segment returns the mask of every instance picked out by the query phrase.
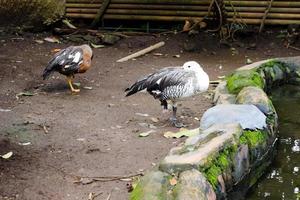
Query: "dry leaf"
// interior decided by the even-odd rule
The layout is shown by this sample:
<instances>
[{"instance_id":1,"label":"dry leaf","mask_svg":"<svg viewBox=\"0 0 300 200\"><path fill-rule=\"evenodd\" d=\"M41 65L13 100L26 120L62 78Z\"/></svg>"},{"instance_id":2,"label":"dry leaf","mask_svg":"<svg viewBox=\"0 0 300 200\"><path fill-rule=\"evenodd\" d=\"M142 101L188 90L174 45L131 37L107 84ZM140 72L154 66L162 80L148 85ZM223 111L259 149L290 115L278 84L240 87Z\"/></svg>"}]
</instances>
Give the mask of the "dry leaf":
<instances>
[{"instance_id":1,"label":"dry leaf","mask_svg":"<svg viewBox=\"0 0 300 200\"><path fill-rule=\"evenodd\" d=\"M159 119L155 117L153 117L152 116L151 121L155 123L159 122Z\"/></svg>"},{"instance_id":2,"label":"dry leaf","mask_svg":"<svg viewBox=\"0 0 300 200\"><path fill-rule=\"evenodd\" d=\"M102 48L106 46L104 45L99 45L91 43L91 46L94 48Z\"/></svg>"},{"instance_id":3,"label":"dry leaf","mask_svg":"<svg viewBox=\"0 0 300 200\"><path fill-rule=\"evenodd\" d=\"M149 136L149 132L142 132L144 133L140 133L139 136L140 137L145 137Z\"/></svg>"},{"instance_id":4,"label":"dry leaf","mask_svg":"<svg viewBox=\"0 0 300 200\"><path fill-rule=\"evenodd\" d=\"M59 39L58 39L55 37L48 37L44 38L45 41L53 43L60 43Z\"/></svg>"},{"instance_id":5,"label":"dry leaf","mask_svg":"<svg viewBox=\"0 0 300 200\"><path fill-rule=\"evenodd\" d=\"M1 109L0 107L0 112L10 112L12 110L8 109Z\"/></svg>"},{"instance_id":6,"label":"dry leaf","mask_svg":"<svg viewBox=\"0 0 300 200\"><path fill-rule=\"evenodd\" d=\"M199 129L198 128L190 130L189 130L185 128L181 128L179 132L174 132L168 131L164 133L164 137L169 138L179 138L185 136L190 137L198 134L199 133Z\"/></svg>"},{"instance_id":7,"label":"dry leaf","mask_svg":"<svg viewBox=\"0 0 300 200\"><path fill-rule=\"evenodd\" d=\"M19 97L20 96L34 96L35 94L28 91L24 92L21 92L17 94L16 93L16 98L18 101Z\"/></svg>"},{"instance_id":8,"label":"dry leaf","mask_svg":"<svg viewBox=\"0 0 300 200\"><path fill-rule=\"evenodd\" d=\"M177 181L175 177L171 178L169 181L170 185L174 186L175 185L177 184Z\"/></svg>"},{"instance_id":9,"label":"dry leaf","mask_svg":"<svg viewBox=\"0 0 300 200\"><path fill-rule=\"evenodd\" d=\"M93 200L94 198L94 193L89 193L88 198L88 200Z\"/></svg>"},{"instance_id":10,"label":"dry leaf","mask_svg":"<svg viewBox=\"0 0 300 200\"><path fill-rule=\"evenodd\" d=\"M191 27L191 22L189 20L185 20L185 25L184 23L183 30L181 31L185 32L189 31Z\"/></svg>"},{"instance_id":11,"label":"dry leaf","mask_svg":"<svg viewBox=\"0 0 300 200\"><path fill-rule=\"evenodd\" d=\"M197 121L199 121L201 120L197 117L195 117L193 118Z\"/></svg>"},{"instance_id":12,"label":"dry leaf","mask_svg":"<svg viewBox=\"0 0 300 200\"><path fill-rule=\"evenodd\" d=\"M81 83L77 82L73 83L73 85L78 86L76 87L80 87Z\"/></svg>"},{"instance_id":13,"label":"dry leaf","mask_svg":"<svg viewBox=\"0 0 300 200\"><path fill-rule=\"evenodd\" d=\"M39 44L43 44L45 42L42 40L35 40L35 42Z\"/></svg>"},{"instance_id":14,"label":"dry leaf","mask_svg":"<svg viewBox=\"0 0 300 200\"><path fill-rule=\"evenodd\" d=\"M26 142L22 143L18 143L19 145L26 146L31 144L31 142Z\"/></svg>"},{"instance_id":15,"label":"dry leaf","mask_svg":"<svg viewBox=\"0 0 300 200\"><path fill-rule=\"evenodd\" d=\"M12 153L11 151L1 156L3 159L8 159L13 155L13 151Z\"/></svg>"},{"instance_id":16,"label":"dry leaf","mask_svg":"<svg viewBox=\"0 0 300 200\"><path fill-rule=\"evenodd\" d=\"M51 50L53 52L58 52L62 49L56 48Z\"/></svg>"},{"instance_id":17,"label":"dry leaf","mask_svg":"<svg viewBox=\"0 0 300 200\"><path fill-rule=\"evenodd\" d=\"M148 117L150 115L146 113L135 113L135 115L146 117Z\"/></svg>"},{"instance_id":18,"label":"dry leaf","mask_svg":"<svg viewBox=\"0 0 300 200\"><path fill-rule=\"evenodd\" d=\"M82 88L89 90L92 90L92 87L88 86L86 86Z\"/></svg>"},{"instance_id":19,"label":"dry leaf","mask_svg":"<svg viewBox=\"0 0 300 200\"><path fill-rule=\"evenodd\" d=\"M150 131L140 133L139 136L140 137L146 137L150 135L148 134L155 132L154 130L150 130Z\"/></svg>"}]
</instances>

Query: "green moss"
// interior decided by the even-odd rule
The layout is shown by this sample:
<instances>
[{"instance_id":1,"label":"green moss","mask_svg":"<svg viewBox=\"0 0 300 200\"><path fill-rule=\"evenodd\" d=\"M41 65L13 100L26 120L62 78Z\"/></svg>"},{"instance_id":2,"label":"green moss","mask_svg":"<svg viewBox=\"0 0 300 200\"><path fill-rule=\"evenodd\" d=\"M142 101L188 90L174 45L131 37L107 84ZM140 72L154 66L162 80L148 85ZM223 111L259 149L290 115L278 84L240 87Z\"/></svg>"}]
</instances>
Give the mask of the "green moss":
<instances>
[{"instance_id":1,"label":"green moss","mask_svg":"<svg viewBox=\"0 0 300 200\"><path fill-rule=\"evenodd\" d=\"M261 77L259 73L253 70L244 70L242 71L237 71L227 78L227 88L230 93L235 94L239 93L242 88L249 86L255 86L263 89L264 87L264 81L262 77Z\"/></svg>"},{"instance_id":2,"label":"green moss","mask_svg":"<svg viewBox=\"0 0 300 200\"><path fill-rule=\"evenodd\" d=\"M246 132L245 130L240 138L240 143L243 144L248 144L250 148L256 147L258 145L265 143L267 135L268 134L264 131L259 130L253 131L249 131L247 130Z\"/></svg>"},{"instance_id":3,"label":"green moss","mask_svg":"<svg viewBox=\"0 0 300 200\"><path fill-rule=\"evenodd\" d=\"M237 146L236 145L232 145L232 146L226 148L222 151L205 167L201 167L200 170L201 171L212 186L215 190L218 184L218 176L228 169L231 165L231 161L237 150Z\"/></svg>"},{"instance_id":4,"label":"green moss","mask_svg":"<svg viewBox=\"0 0 300 200\"><path fill-rule=\"evenodd\" d=\"M217 161L220 167L223 168L227 168L229 165L228 159L226 154L222 153L218 158Z\"/></svg>"},{"instance_id":5,"label":"green moss","mask_svg":"<svg viewBox=\"0 0 300 200\"><path fill-rule=\"evenodd\" d=\"M216 187L218 183L218 177L221 173L222 172L220 167L214 164L208 168L205 172L205 175L208 181L210 182L214 189L216 189Z\"/></svg>"},{"instance_id":6,"label":"green moss","mask_svg":"<svg viewBox=\"0 0 300 200\"><path fill-rule=\"evenodd\" d=\"M270 60L270 61L263 64L257 69L257 72L262 72L265 74L265 78L272 81L281 81L281 80L286 78L287 74L291 73L290 72L290 70L287 64L277 60Z\"/></svg>"},{"instance_id":7,"label":"green moss","mask_svg":"<svg viewBox=\"0 0 300 200\"><path fill-rule=\"evenodd\" d=\"M158 171L152 171L154 172L150 172L141 178L137 183L134 189L131 193L129 199L132 200L155 199L158 200L162 200L167 199L166 196L167 186L169 183L169 176L165 173Z\"/></svg>"},{"instance_id":8,"label":"green moss","mask_svg":"<svg viewBox=\"0 0 300 200\"><path fill-rule=\"evenodd\" d=\"M272 67L277 66L279 67L283 70L285 71L287 66L286 65L286 64L280 61L276 60L271 60L263 64L258 68L261 69L268 67L269 68L274 68Z\"/></svg>"},{"instance_id":9,"label":"green moss","mask_svg":"<svg viewBox=\"0 0 300 200\"><path fill-rule=\"evenodd\" d=\"M134 189L130 194L130 200L139 200L143 198L143 189L140 183L138 183Z\"/></svg>"}]
</instances>

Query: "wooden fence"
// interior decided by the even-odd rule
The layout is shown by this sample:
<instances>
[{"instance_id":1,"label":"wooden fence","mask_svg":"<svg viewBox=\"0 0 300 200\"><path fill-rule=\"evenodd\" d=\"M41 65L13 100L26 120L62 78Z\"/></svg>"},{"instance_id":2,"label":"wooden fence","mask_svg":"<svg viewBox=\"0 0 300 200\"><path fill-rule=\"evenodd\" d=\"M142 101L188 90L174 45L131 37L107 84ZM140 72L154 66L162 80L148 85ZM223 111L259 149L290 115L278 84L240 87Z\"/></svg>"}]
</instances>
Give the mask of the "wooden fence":
<instances>
[{"instance_id":1,"label":"wooden fence","mask_svg":"<svg viewBox=\"0 0 300 200\"><path fill-rule=\"evenodd\" d=\"M208 17L208 13L216 13L217 6L213 6L217 2L221 2L220 9L223 18L230 22L234 21L249 24L261 24L262 22L265 24L278 24L282 25L289 24L300 24L300 0L272 0L268 1L248 0L230 1L232 0L110 0L110 3L103 16L103 19L125 20L168 21L183 21L187 19ZM66 16L69 18L79 18L94 19L102 4L102 0L66 0Z\"/></svg>"}]
</instances>

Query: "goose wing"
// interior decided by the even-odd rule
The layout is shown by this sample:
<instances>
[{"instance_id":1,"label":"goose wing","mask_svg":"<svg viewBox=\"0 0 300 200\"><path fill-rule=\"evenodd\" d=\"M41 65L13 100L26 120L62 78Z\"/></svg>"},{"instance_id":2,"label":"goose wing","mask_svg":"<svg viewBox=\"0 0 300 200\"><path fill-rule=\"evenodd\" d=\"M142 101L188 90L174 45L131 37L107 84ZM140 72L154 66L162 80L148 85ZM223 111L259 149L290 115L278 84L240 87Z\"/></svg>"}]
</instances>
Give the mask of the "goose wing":
<instances>
[{"instance_id":1,"label":"goose wing","mask_svg":"<svg viewBox=\"0 0 300 200\"><path fill-rule=\"evenodd\" d=\"M141 79L136 82L130 87L126 89L127 93L126 96L129 96L138 92L142 90L147 89L147 91L155 91L157 90L161 92L165 89L172 86L185 85L190 78L194 76L193 72L184 70L183 69L182 67L169 67L160 70Z\"/></svg>"},{"instance_id":2,"label":"goose wing","mask_svg":"<svg viewBox=\"0 0 300 200\"><path fill-rule=\"evenodd\" d=\"M55 71L59 71L61 73L66 75L75 73L79 70L80 65L83 61L83 50L79 47L78 47L71 46L67 48L62 50L55 54L53 58L50 60L43 73L43 78L45 79L49 76L51 72Z\"/></svg>"}]
</instances>

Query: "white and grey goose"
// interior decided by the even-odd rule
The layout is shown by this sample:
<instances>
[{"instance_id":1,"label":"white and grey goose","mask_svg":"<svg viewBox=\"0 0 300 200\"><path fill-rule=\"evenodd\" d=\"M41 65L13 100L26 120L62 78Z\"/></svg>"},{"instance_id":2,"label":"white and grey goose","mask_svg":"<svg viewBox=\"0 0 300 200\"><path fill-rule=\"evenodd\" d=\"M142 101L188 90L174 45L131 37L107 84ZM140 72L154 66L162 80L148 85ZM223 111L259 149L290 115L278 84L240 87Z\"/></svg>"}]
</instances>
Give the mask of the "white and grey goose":
<instances>
[{"instance_id":1,"label":"white and grey goose","mask_svg":"<svg viewBox=\"0 0 300 200\"><path fill-rule=\"evenodd\" d=\"M130 87L125 90L127 92L126 96L132 95L142 90L146 89L155 99L159 99L164 109L168 109L168 103L171 103L172 105L173 114L170 120L175 127L183 127L183 124L179 122L176 117L177 107L177 101L183 99L187 97L193 96L199 93L207 91L209 84L209 77L203 69L197 62L193 61L187 61L183 66L179 67L169 67L161 69L156 72L142 78L137 81Z\"/></svg>"}]
</instances>

